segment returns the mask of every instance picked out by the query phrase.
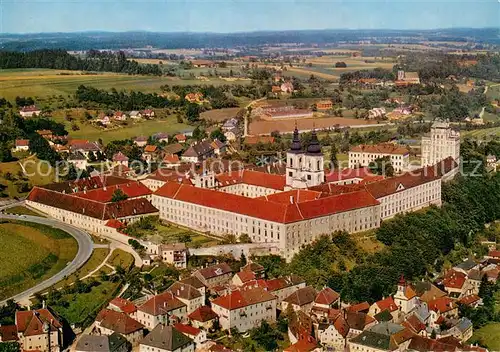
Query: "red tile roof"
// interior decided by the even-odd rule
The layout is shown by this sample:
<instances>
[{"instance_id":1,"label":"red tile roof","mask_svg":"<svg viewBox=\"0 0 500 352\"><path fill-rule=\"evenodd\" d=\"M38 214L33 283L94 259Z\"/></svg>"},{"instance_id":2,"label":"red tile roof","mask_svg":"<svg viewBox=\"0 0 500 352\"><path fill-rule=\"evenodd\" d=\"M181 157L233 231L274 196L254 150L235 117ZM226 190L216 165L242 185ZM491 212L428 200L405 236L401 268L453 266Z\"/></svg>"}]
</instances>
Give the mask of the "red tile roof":
<instances>
[{"instance_id":1,"label":"red tile roof","mask_svg":"<svg viewBox=\"0 0 500 352\"><path fill-rule=\"evenodd\" d=\"M490 252L489 250L488 256L495 258L500 258L500 250L491 250Z\"/></svg>"},{"instance_id":2,"label":"red tile roof","mask_svg":"<svg viewBox=\"0 0 500 352\"><path fill-rule=\"evenodd\" d=\"M361 303L355 304L348 307L347 306L347 310L353 312L357 312L368 311L370 307L369 303L367 302L363 302Z\"/></svg>"},{"instance_id":3,"label":"red tile roof","mask_svg":"<svg viewBox=\"0 0 500 352\"><path fill-rule=\"evenodd\" d=\"M29 146L29 140L27 139L19 139L15 141L15 145L16 147Z\"/></svg>"},{"instance_id":4,"label":"red tile roof","mask_svg":"<svg viewBox=\"0 0 500 352\"><path fill-rule=\"evenodd\" d=\"M251 271L241 271L235 274L238 277L242 283L245 283L256 279L255 274Z\"/></svg>"},{"instance_id":5,"label":"red tile roof","mask_svg":"<svg viewBox=\"0 0 500 352\"><path fill-rule=\"evenodd\" d=\"M271 202L282 203L286 204L293 203L300 203L317 199L321 197L322 193L317 191L308 190L302 189L298 189L296 190L291 190L283 192L280 192L261 197L257 197L260 199L264 199Z\"/></svg>"},{"instance_id":6,"label":"red tile roof","mask_svg":"<svg viewBox=\"0 0 500 352\"><path fill-rule=\"evenodd\" d=\"M335 321L334 324L334 326L338 333L345 338L347 336L350 329L348 322L346 321L342 315L339 315Z\"/></svg>"},{"instance_id":7,"label":"red tile roof","mask_svg":"<svg viewBox=\"0 0 500 352\"><path fill-rule=\"evenodd\" d=\"M379 307L380 311L389 310L389 312L393 312L397 310L398 310L398 306L395 303L394 299L391 296L381 300L374 303Z\"/></svg>"},{"instance_id":8,"label":"red tile roof","mask_svg":"<svg viewBox=\"0 0 500 352\"><path fill-rule=\"evenodd\" d=\"M201 330L192 326L184 324L178 323L174 325L174 328L178 331L186 335L189 335L194 337L198 335L201 331Z\"/></svg>"},{"instance_id":9,"label":"red tile roof","mask_svg":"<svg viewBox=\"0 0 500 352\"><path fill-rule=\"evenodd\" d=\"M216 175L216 180L219 184L222 187L240 183L257 186L283 191L286 184L286 177L283 175L269 174L256 171L248 170L239 170L241 171L236 171L224 173Z\"/></svg>"},{"instance_id":10,"label":"red tile roof","mask_svg":"<svg viewBox=\"0 0 500 352\"><path fill-rule=\"evenodd\" d=\"M313 301L317 304L328 305L330 305L337 301L340 297L339 293L328 287L326 287L320 291L316 297L315 301Z\"/></svg>"},{"instance_id":11,"label":"red tile roof","mask_svg":"<svg viewBox=\"0 0 500 352\"><path fill-rule=\"evenodd\" d=\"M111 219L106 222L105 226L117 229L120 229L124 227L125 225L121 222L119 220L113 219Z\"/></svg>"},{"instance_id":12,"label":"red tile roof","mask_svg":"<svg viewBox=\"0 0 500 352\"><path fill-rule=\"evenodd\" d=\"M153 153L157 150L157 146L153 145L146 145L144 149L144 152L147 153Z\"/></svg>"},{"instance_id":13,"label":"red tile roof","mask_svg":"<svg viewBox=\"0 0 500 352\"><path fill-rule=\"evenodd\" d=\"M432 310L437 312L444 313L456 308L457 308L457 306L455 302L450 298L446 296L445 297L441 297L430 301L428 303L429 310Z\"/></svg>"},{"instance_id":14,"label":"red tile roof","mask_svg":"<svg viewBox=\"0 0 500 352\"><path fill-rule=\"evenodd\" d=\"M198 272L202 277L206 279L210 279L215 277L224 275L232 273L232 269L230 267L227 263L221 263L216 265L215 265L204 268L197 270L197 274Z\"/></svg>"},{"instance_id":15,"label":"red tile roof","mask_svg":"<svg viewBox=\"0 0 500 352\"><path fill-rule=\"evenodd\" d=\"M134 319L130 317L125 313L119 312L114 310L106 309L102 309L96 317L96 321L103 327L118 333L124 335L130 334L143 329L143 325Z\"/></svg>"},{"instance_id":16,"label":"red tile roof","mask_svg":"<svg viewBox=\"0 0 500 352\"><path fill-rule=\"evenodd\" d=\"M312 287L310 286L306 286L306 287L299 289L293 293L283 300L283 301L293 305L302 306L313 302L314 301L317 294L316 290Z\"/></svg>"},{"instance_id":17,"label":"red tile roof","mask_svg":"<svg viewBox=\"0 0 500 352\"><path fill-rule=\"evenodd\" d=\"M294 344L284 349L284 352L309 352L315 350L317 347L317 342L311 337L307 338L303 338L299 340Z\"/></svg>"},{"instance_id":18,"label":"red tile roof","mask_svg":"<svg viewBox=\"0 0 500 352\"><path fill-rule=\"evenodd\" d=\"M188 318L191 320L201 322L205 322L210 321L218 317L218 316L210 307L206 306L202 306L197 309L188 315Z\"/></svg>"},{"instance_id":19,"label":"red tile roof","mask_svg":"<svg viewBox=\"0 0 500 352\"><path fill-rule=\"evenodd\" d=\"M117 152L119 153L115 153L112 158L113 161L128 161L129 159L126 155L121 152Z\"/></svg>"},{"instance_id":20,"label":"red tile roof","mask_svg":"<svg viewBox=\"0 0 500 352\"><path fill-rule=\"evenodd\" d=\"M290 223L334 214L377 205L380 203L370 194L364 190L343 194L328 197L296 204L286 204L270 202L263 199L251 198L209 189L205 189L187 185L168 182L153 194L160 196L207 207L214 208L265 220L282 223Z\"/></svg>"},{"instance_id":21,"label":"red tile roof","mask_svg":"<svg viewBox=\"0 0 500 352\"><path fill-rule=\"evenodd\" d=\"M130 181L125 184L120 184L103 188L96 189L87 191L78 192L73 194L75 196L104 203L108 203L112 201L113 194L118 190L120 190L129 198L134 198L145 197L154 193L147 187L142 183L138 181Z\"/></svg>"},{"instance_id":22,"label":"red tile roof","mask_svg":"<svg viewBox=\"0 0 500 352\"><path fill-rule=\"evenodd\" d=\"M48 184L40 187L46 189L64 193L73 193L82 191L85 189L89 190L94 189L112 186L119 184L128 183L131 181L123 177L111 176L105 176L102 175L98 176L63 182L55 183Z\"/></svg>"},{"instance_id":23,"label":"red tile roof","mask_svg":"<svg viewBox=\"0 0 500 352\"><path fill-rule=\"evenodd\" d=\"M163 157L163 162L169 164L176 164L180 162L179 156L176 154L166 154L164 158Z\"/></svg>"},{"instance_id":24,"label":"red tile roof","mask_svg":"<svg viewBox=\"0 0 500 352\"><path fill-rule=\"evenodd\" d=\"M37 187L34 187L28 196L27 200L54 207L68 211L84 215L102 220L118 219L130 216L151 214L159 212L148 200L140 198L134 199L128 199L123 201L112 203L103 203L83 198L68 194L61 193Z\"/></svg>"},{"instance_id":25,"label":"red tile roof","mask_svg":"<svg viewBox=\"0 0 500 352\"><path fill-rule=\"evenodd\" d=\"M389 143L381 143L383 144L371 145L359 145L354 147L350 149L350 152L370 153L379 154L387 154L404 155L409 154L408 148Z\"/></svg>"},{"instance_id":26,"label":"red tile roof","mask_svg":"<svg viewBox=\"0 0 500 352\"><path fill-rule=\"evenodd\" d=\"M31 105L29 106L23 106L21 109L22 112L37 112L41 110L39 109L34 105Z\"/></svg>"},{"instance_id":27,"label":"red tile roof","mask_svg":"<svg viewBox=\"0 0 500 352\"><path fill-rule=\"evenodd\" d=\"M184 141L186 140L186 136L183 134L178 134L174 136L174 140L175 139L178 141Z\"/></svg>"},{"instance_id":28,"label":"red tile roof","mask_svg":"<svg viewBox=\"0 0 500 352\"><path fill-rule=\"evenodd\" d=\"M417 334L426 329L426 325L414 314L409 315L411 316L405 318L404 322L400 324L416 333Z\"/></svg>"},{"instance_id":29,"label":"red tile roof","mask_svg":"<svg viewBox=\"0 0 500 352\"><path fill-rule=\"evenodd\" d=\"M151 298L142 305L138 307L138 310L154 316L162 315L166 314L166 312L177 309L186 305L176 298L175 298L173 294L169 292L165 292Z\"/></svg>"},{"instance_id":30,"label":"red tile roof","mask_svg":"<svg viewBox=\"0 0 500 352\"><path fill-rule=\"evenodd\" d=\"M449 288L461 289L463 286L467 278L467 275L461 272L453 270L449 270L442 281L443 286Z\"/></svg>"},{"instance_id":31,"label":"red tile roof","mask_svg":"<svg viewBox=\"0 0 500 352\"><path fill-rule=\"evenodd\" d=\"M111 300L109 304L114 306L121 310L123 312L129 314L131 314L137 311L137 307L130 301L129 300L118 297L117 297L112 300Z\"/></svg>"},{"instance_id":32,"label":"red tile roof","mask_svg":"<svg viewBox=\"0 0 500 352\"><path fill-rule=\"evenodd\" d=\"M467 295L469 296L462 297L458 302L465 305L471 305L477 302L481 299L479 296L475 295Z\"/></svg>"},{"instance_id":33,"label":"red tile roof","mask_svg":"<svg viewBox=\"0 0 500 352\"><path fill-rule=\"evenodd\" d=\"M18 332L23 334L25 336L32 336L44 334L43 327L44 323L48 323L51 331L55 331L58 329L62 328L62 323L47 309L37 309L39 310L23 311L17 311L15 319L17 327Z\"/></svg>"},{"instance_id":34,"label":"red tile roof","mask_svg":"<svg viewBox=\"0 0 500 352\"><path fill-rule=\"evenodd\" d=\"M275 296L260 288L256 288L252 289L238 291L234 291L227 295L217 298L212 301L212 305L216 305L224 308L229 310L233 310L260 303L276 300Z\"/></svg>"}]
</instances>

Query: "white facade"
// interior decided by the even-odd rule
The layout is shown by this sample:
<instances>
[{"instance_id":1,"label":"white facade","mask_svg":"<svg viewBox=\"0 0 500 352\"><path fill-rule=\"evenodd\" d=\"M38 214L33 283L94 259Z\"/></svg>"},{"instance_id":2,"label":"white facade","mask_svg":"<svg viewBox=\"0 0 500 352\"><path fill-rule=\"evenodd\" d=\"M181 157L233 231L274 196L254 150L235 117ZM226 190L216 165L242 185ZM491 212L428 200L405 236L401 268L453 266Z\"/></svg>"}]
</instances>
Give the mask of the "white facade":
<instances>
[{"instance_id":1,"label":"white facade","mask_svg":"<svg viewBox=\"0 0 500 352\"><path fill-rule=\"evenodd\" d=\"M349 151L349 168L367 167L372 162L379 158L389 157L391 164L396 172L398 173L406 171L409 169L409 153L402 154L380 153L359 151Z\"/></svg>"},{"instance_id":2,"label":"white facade","mask_svg":"<svg viewBox=\"0 0 500 352\"><path fill-rule=\"evenodd\" d=\"M235 327L239 332L244 332L254 328L260 326L262 320L265 320L271 323L276 321L276 299L274 299L269 301L256 303L241 308L230 310L216 304L211 305L213 310L219 317L219 321L220 325L223 330L229 330Z\"/></svg>"},{"instance_id":3,"label":"white facade","mask_svg":"<svg viewBox=\"0 0 500 352\"><path fill-rule=\"evenodd\" d=\"M422 166L434 165L450 156L458 163L460 163L460 133L452 130L447 122L435 122L431 128L430 136L426 137L422 137L421 147L422 149L421 154L422 152L421 162Z\"/></svg>"},{"instance_id":4,"label":"white facade","mask_svg":"<svg viewBox=\"0 0 500 352\"><path fill-rule=\"evenodd\" d=\"M292 188L307 188L322 184L324 181L324 161L323 154L314 155L310 155L306 153L298 153L288 152L287 155L286 181L286 185Z\"/></svg>"}]
</instances>

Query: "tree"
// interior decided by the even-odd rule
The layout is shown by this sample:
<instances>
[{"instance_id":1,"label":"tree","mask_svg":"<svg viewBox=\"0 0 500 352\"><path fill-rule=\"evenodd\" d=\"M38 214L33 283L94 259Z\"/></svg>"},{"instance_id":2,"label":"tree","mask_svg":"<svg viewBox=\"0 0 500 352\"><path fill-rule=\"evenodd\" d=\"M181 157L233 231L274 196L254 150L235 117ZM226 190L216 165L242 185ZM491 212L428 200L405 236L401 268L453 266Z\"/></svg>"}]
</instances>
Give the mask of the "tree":
<instances>
[{"instance_id":1,"label":"tree","mask_svg":"<svg viewBox=\"0 0 500 352\"><path fill-rule=\"evenodd\" d=\"M20 346L18 342L0 342L0 352L19 352L21 351Z\"/></svg>"},{"instance_id":2,"label":"tree","mask_svg":"<svg viewBox=\"0 0 500 352\"><path fill-rule=\"evenodd\" d=\"M195 140L199 141L203 140L206 136L207 135L204 129L203 129L198 126L193 130L193 132L192 136Z\"/></svg>"},{"instance_id":3,"label":"tree","mask_svg":"<svg viewBox=\"0 0 500 352\"><path fill-rule=\"evenodd\" d=\"M186 112L186 119L191 123L193 123L199 120L200 114L200 106L197 104L193 104L191 103L187 105Z\"/></svg>"},{"instance_id":4,"label":"tree","mask_svg":"<svg viewBox=\"0 0 500 352\"><path fill-rule=\"evenodd\" d=\"M128 197L121 189L117 189L113 192L111 201L113 202L117 202L122 201L128 199Z\"/></svg>"},{"instance_id":5,"label":"tree","mask_svg":"<svg viewBox=\"0 0 500 352\"><path fill-rule=\"evenodd\" d=\"M239 236L238 241L241 243L252 243L251 239L249 235L245 233L244 233Z\"/></svg>"},{"instance_id":6,"label":"tree","mask_svg":"<svg viewBox=\"0 0 500 352\"><path fill-rule=\"evenodd\" d=\"M330 164L331 169L337 169L338 167L338 162L337 155L338 151L336 145L334 144L332 144L330 148L330 160L331 166Z\"/></svg>"},{"instance_id":7,"label":"tree","mask_svg":"<svg viewBox=\"0 0 500 352\"><path fill-rule=\"evenodd\" d=\"M240 258L240 264L241 266L245 266L247 264L247 260L245 255L242 251Z\"/></svg>"},{"instance_id":8,"label":"tree","mask_svg":"<svg viewBox=\"0 0 500 352\"><path fill-rule=\"evenodd\" d=\"M221 130L222 129L217 129L213 131L212 131L210 135L210 139L214 140L216 139L222 142L225 142L226 140L226 138L224 134Z\"/></svg>"},{"instance_id":9,"label":"tree","mask_svg":"<svg viewBox=\"0 0 500 352\"><path fill-rule=\"evenodd\" d=\"M381 175L388 177L390 177L394 176L394 167L393 167L389 156L384 156L386 157L381 157L377 158L369 164L369 168L371 172L376 174Z\"/></svg>"},{"instance_id":10,"label":"tree","mask_svg":"<svg viewBox=\"0 0 500 352\"><path fill-rule=\"evenodd\" d=\"M273 327L266 321L263 319L259 327L251 330L250 335L252 340L254 341L266 351L273 351L277 349L278 345L277 341L283 340L283 336L278 330Z\"/></svg>"},{"instance_id":11,"label":"tree","mask_svg":"<svg viewBox=\"0 0 500 352\"><path fill-rule=\"evenodd\" d=\"M60 160L60 156L51 148L47 140L46 140L38 134L34 132L31 136L29 140L29 148L32 152L36 154L39 159L48 161L51 165L55 166L56 162Z\"/></svg>"},{"instance_id":12,"label":"tree","mask_svg":"<svg viewBox=\"0 0 500 352\"><path fill-rule=\"evenodd\" d=\"M346 68L347 66L348 65L344 62L336 62L335 65L336 68Z\"/></svg>"},{"instance_id":13,"label":"tree","mask_svg":"<svg viewBox=\"0 0 500 352\"><path fill-rule=\"evenodd\" d=\"M182 243L190 243L192 240L192 238L190 234L188 233L184 233L180 235L179 234L178 240Z\"/></svg>"}]
</instances>

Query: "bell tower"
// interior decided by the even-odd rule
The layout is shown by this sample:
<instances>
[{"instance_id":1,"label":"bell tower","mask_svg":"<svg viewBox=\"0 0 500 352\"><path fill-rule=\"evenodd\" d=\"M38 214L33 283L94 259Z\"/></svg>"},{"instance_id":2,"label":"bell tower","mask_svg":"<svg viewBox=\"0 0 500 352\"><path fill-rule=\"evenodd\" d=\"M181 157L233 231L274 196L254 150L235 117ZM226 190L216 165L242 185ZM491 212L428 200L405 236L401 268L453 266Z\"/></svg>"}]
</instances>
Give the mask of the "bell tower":
<instances>
[{"instance_id":1,"label":"bell tower","mask_svg":"<svg viewBox=\"0 0 500 352\"><path fill-rule=\"evenodd\" d=\"M304 158L302 173L308 187L316 186L322 184L324 181L324 156L321 150L321 146L318 140L317 135L315 130L312 131L310 144L308 146Z\"/></svg>"},{"instance_id":2,"label":"bell tower","mask_svg":"<svg viewBox=\"0 0 500 352\"><path fill-rule=\"evenodd\" d=\"M287 159L286 164L286 186L293 187L294 180L302 178L301 172L304 154L301 143L298 130L297 125L295 125L292 142L291 146L286 155Z\"/></svg>"}]
</instances>

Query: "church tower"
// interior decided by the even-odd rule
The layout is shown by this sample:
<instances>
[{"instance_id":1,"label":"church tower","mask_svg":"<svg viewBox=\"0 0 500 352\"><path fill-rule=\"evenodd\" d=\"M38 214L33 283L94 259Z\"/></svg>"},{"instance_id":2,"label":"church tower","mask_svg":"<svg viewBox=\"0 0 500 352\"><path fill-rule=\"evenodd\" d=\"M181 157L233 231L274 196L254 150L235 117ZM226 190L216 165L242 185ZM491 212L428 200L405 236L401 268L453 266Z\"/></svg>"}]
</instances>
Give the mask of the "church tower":
<instances>
[{"instance_id":1,"label":"church tower","mask_svg":"<svg viewBox=\"0 0 500 352\"><path fill-rule=\"evenodd\" d=\"M318 140L315 129L314 131L313 129L310 143L307 148L302 168L302 175L306 182L308 187L316 186L322 184L324 181L324 158L323 154L321 150L321 146Z\"/></svg>"},{"instance_id":2,"label":"church tower","mask_svg":"<svg viewBox=\"0 0 500 352\"><path fill-rule=\"evenodd\" d=\"M293 135L292 143L290 148L287 152L287 156L286 179L286 186L293 187L294 182L293 181L301 178L301 171L304 152L302 149L302 147L297 126L295 128Z\"/></svg>"}]
</instances>

